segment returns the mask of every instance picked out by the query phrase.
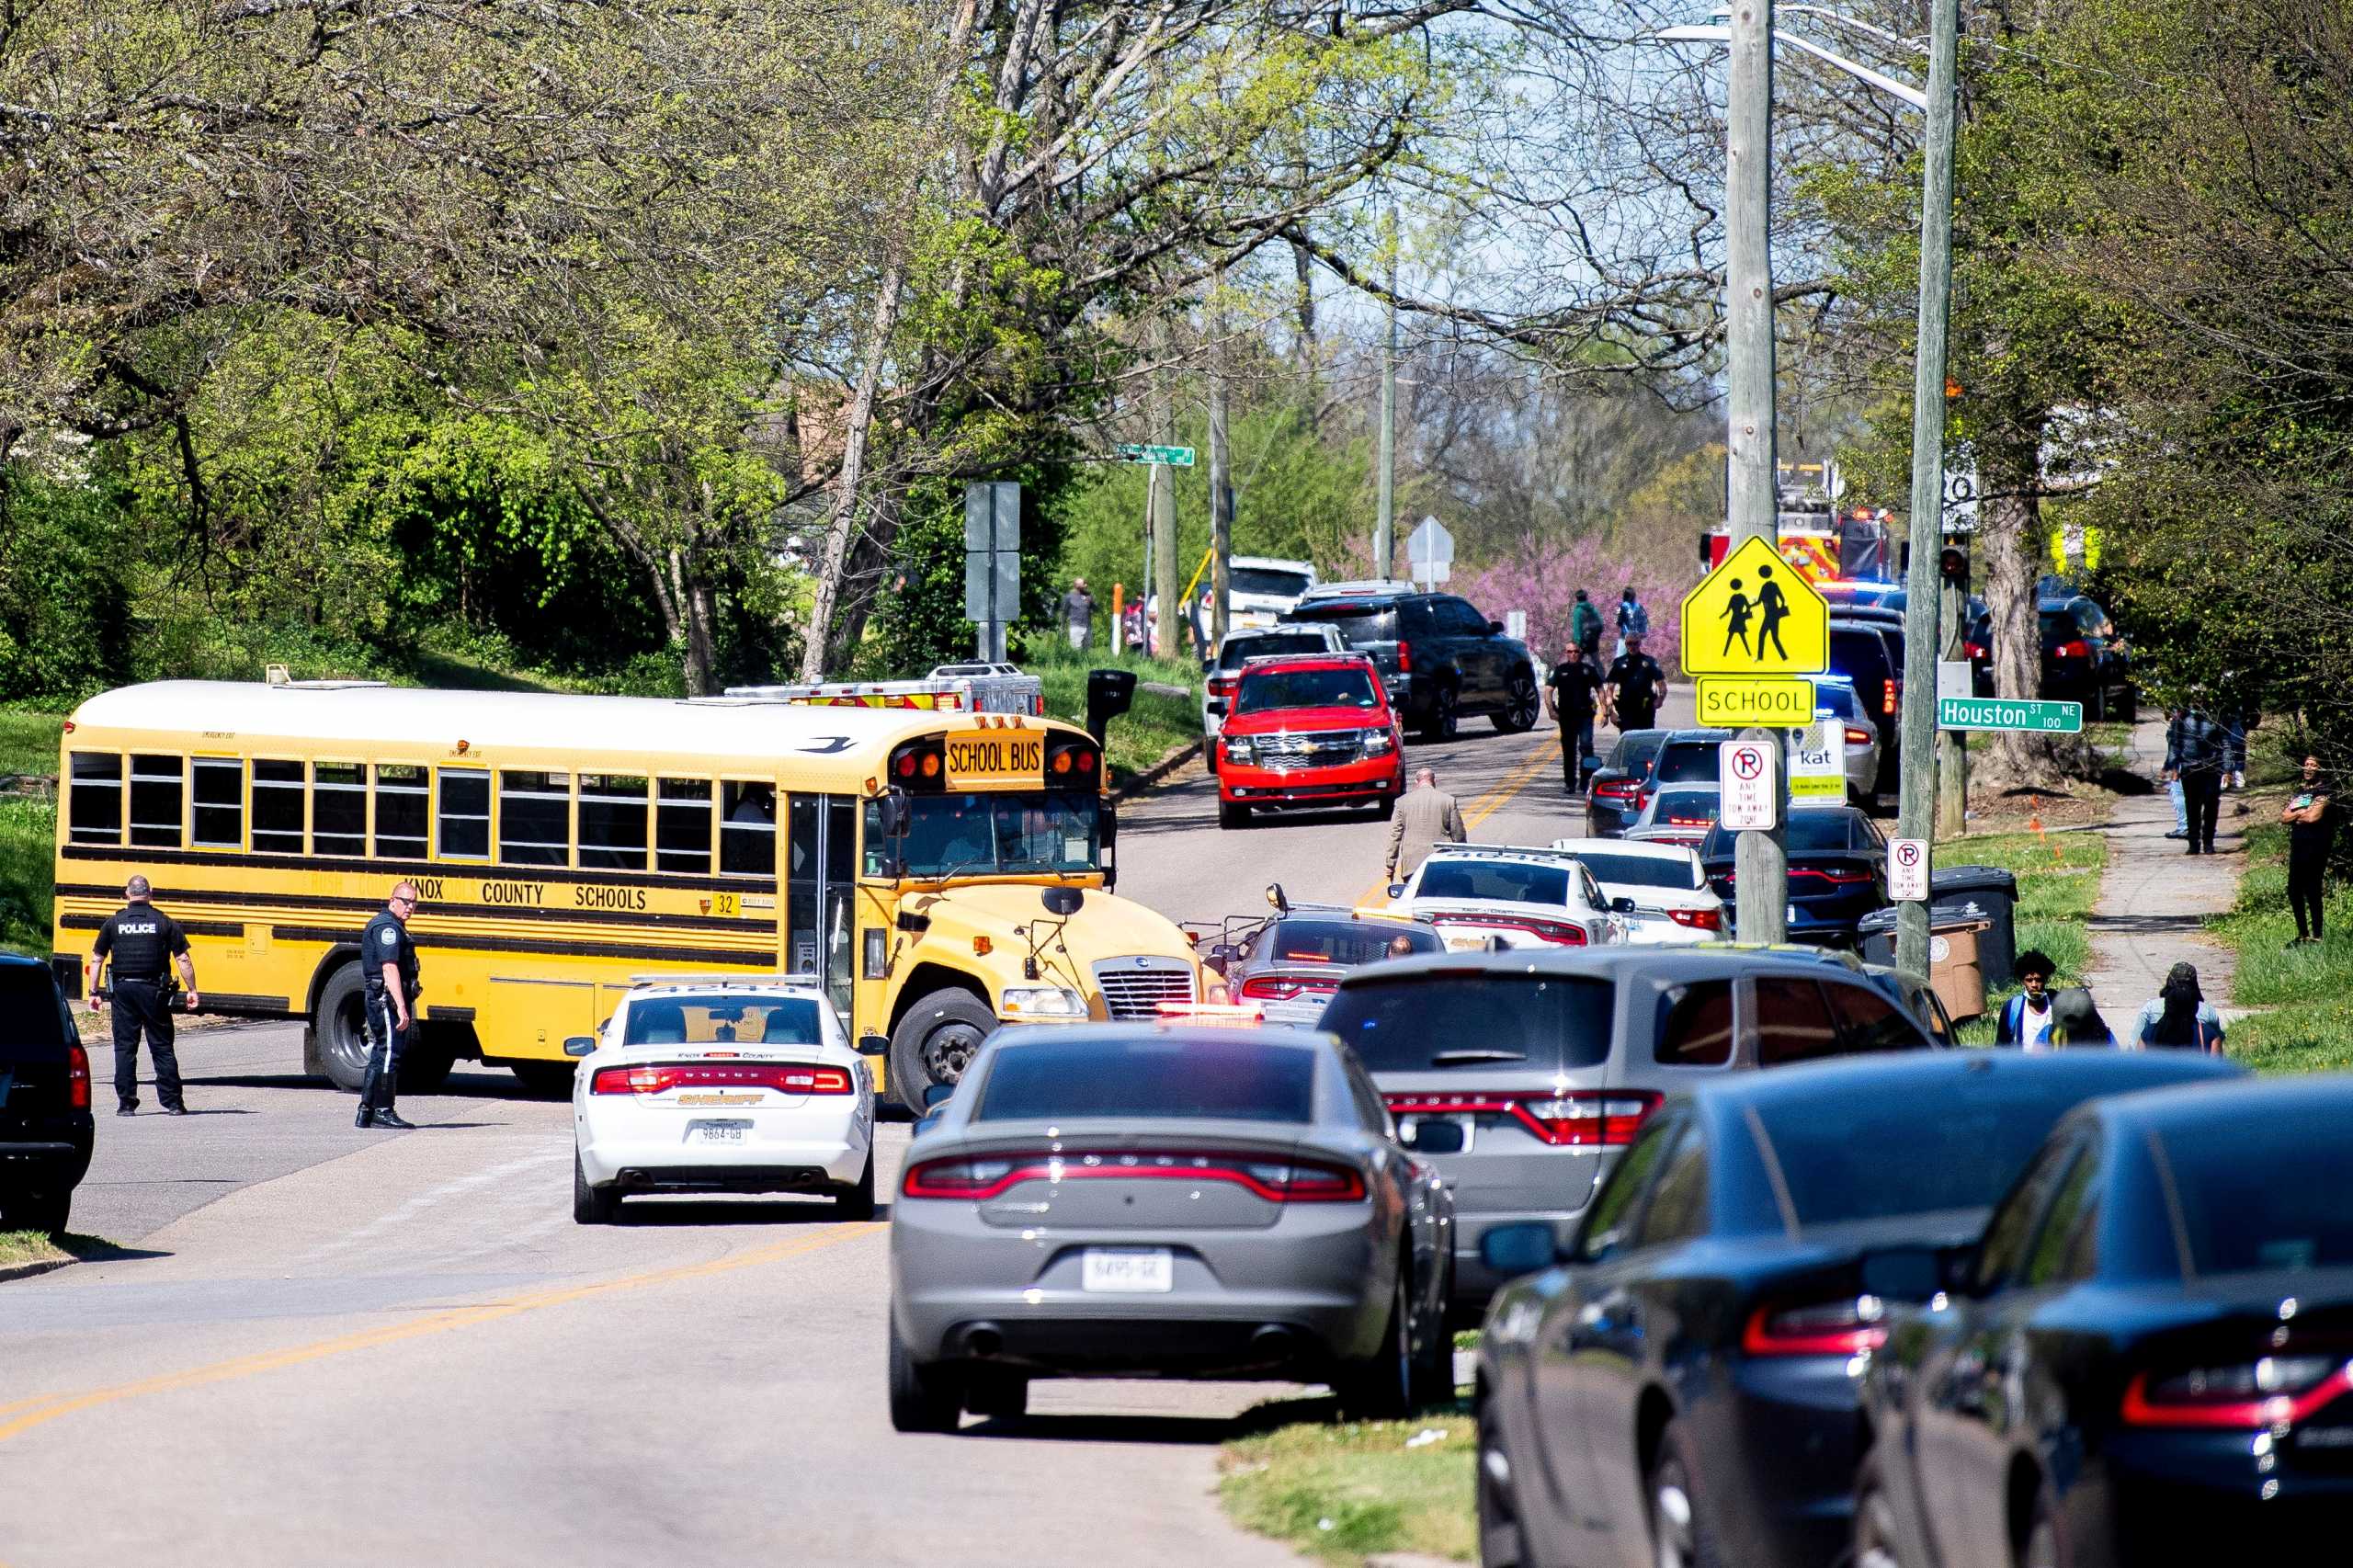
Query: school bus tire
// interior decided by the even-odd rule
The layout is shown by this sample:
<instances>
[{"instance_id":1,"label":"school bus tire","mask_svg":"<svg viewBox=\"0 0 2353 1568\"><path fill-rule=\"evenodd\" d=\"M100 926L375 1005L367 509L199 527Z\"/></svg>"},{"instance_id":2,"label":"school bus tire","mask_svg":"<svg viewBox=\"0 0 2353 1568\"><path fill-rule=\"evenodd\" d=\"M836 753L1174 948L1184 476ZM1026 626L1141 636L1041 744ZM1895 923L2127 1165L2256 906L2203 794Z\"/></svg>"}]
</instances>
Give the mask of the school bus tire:
<instances>
[{"instance_id":1,"label":"school bus tire","mask_svg":"<svg viewBox=\"0 0 2353 1568\"><path fill-rule=\"evenodd\" d=\"M914 1116L925 1116L924 1094L934 1083L955 1083L983 1040L998 1026L993 1011L969 990L945 986L924 996L905 1011L891 1038L888 1082L891 1091Z\"/></svg>"},{"instance_id":2,"label":"school bus tire","mask_svg":"<svg viewBox=\"0 0 2353 1568\"><path fill-rule=\"evenodd\" d=\"M340 1090L357 1094L363 1086L369 1051L363 1019L364 983L357 961L335 968L319 989L312 1023L319 1060L329 1080Z\"/></svg>"},{"instance_id":3,"label":"school bus tire","mask_svg":"<svg viewBox=\"0 0 2353 1568\"><path fill-rule=\"evenodd\" d=\"M411 1042L403 1054L398 1086L402 1094L422 1094L437 1092L445 1085L454 1067L455 1054L447 1044L437 1042L431 1023L425 1023L423 1038Z\"/></svg>"}]
</instances>

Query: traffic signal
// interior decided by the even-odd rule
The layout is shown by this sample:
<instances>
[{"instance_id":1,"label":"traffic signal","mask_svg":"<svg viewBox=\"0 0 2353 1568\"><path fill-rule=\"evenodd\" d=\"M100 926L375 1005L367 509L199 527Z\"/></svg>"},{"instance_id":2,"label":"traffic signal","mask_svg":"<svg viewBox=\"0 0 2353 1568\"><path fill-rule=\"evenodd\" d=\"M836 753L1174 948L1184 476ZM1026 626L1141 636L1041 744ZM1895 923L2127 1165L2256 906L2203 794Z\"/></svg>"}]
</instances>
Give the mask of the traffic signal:
<instances>
[{"instance_id":1,"label":"traffic signal","mask_svg":"<svg viewBox=\"0 0 2353 1568\"><path fill-rule=\"evenodd\" d=\"M1947 546L1941 551L1939 558L1939 575L1944 582L1964 591L1968 588L1970 580L1970 561L1967 550L1955 546Z\"/></svg>"}]
</instances>

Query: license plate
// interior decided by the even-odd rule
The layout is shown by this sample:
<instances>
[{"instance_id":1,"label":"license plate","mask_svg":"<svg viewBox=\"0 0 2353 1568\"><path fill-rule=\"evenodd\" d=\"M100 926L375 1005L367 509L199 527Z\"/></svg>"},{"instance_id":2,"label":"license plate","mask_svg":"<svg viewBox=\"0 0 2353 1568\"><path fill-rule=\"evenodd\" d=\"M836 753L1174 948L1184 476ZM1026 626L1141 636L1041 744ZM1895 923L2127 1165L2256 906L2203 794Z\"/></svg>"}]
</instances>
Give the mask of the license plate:
<instances>
[{"instance_id":1,"label":"license plate","mask_svg":"<svg viewBox=\"0 0 2353 1568\"><path fill-rule=\"evenodd\" d=\"M1793 925L1800 920L1800 909L1796 904L1791 903L1787 906L1787 923Z\"/></svg>"},{"instance_id":2,"label":"license plate","mask_svg":"<svg viewBox=\"0 0 2353 1568\"><path fill-rule=\"evenodd\" d=\"M689 1142L704 1144L740 1144L745 1142L752 1124L747 1120L707 1121L693 1122L688 1131Z\"/></svg>"},{"instance_id":3,"label":"license plate","mask_svg":"<svg viewBox=\"0 0 2353 1568\"><path fill-rule=\"evenodd\" d=\"M1476 1116L1472 1114L1433 1116L1426 1115L1402 1119L1400 1122L1400 1141L1411 1147L1417 1145L1419 1127L1433 1122L1450 1122L1461 1128L1462 1138L1461 1146L1458 1153L1471 1153L1474 1145L1477 1131Z\"/></svg>"},{"instance_id":4,"label":"license plate","mask_svg":"<svg viewBox=\"0 0 2353 1568\"><path fill-rule=\"evenodd\" d=\"M1165 1293L1173 1290L1173 1257L1170 1250L1163 1248L1088 1248L1083 1256L1083 1288L1089 1292L1127 1293Z\"/></svg>"}]
</instances>

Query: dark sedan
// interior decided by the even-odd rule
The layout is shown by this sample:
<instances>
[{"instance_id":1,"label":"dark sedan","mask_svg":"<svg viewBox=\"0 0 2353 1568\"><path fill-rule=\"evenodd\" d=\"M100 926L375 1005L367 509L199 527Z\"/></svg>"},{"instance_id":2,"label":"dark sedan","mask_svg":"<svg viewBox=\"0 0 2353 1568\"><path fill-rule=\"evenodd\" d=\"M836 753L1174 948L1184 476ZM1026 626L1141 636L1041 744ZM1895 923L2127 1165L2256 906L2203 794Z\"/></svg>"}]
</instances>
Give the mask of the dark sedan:
<instances>
[{"instance_id":1,"label":"dark sedan","mask_svg":"<svg viewBox=\"0 0 2353 1568\"><path fill-rule=\"evenodd\" d=\"M2341 1562L2353 1516L2353 1077L2268 1081L2134 1095L2086 1107L2056 1130L1992 1219L1973 1265L1938 1309L1897 1312L1862 1392L1871 1446L1861 1474L1856 1520L1859 1560L1908 1568L2057 1568L2061 1565Z\"/></svg>"},{"instance_id":2,"label":"dark sedan","mask_svg":"<svg viewBox=\"0 0 2353 1568\"><path fill-rule=\"evenodd\" d=\"M1586 799L1587 837L1619 837L1643 808L1643 790L1655 755L1673 731L1654 728L1623 732L1598 770L1588 778Z\"/></svg>"},{"instance_id":3,"label":"dark sedan","mask_svg":"<svg viewBox=\"0 0 2353 1568\"><path fill-rule=\"evenodd\" d=\"M1856 944L1858 923L1867 915L1886 905L1885 840L1866 812L1849 806L1800 808L1790 812L1786 834L1788 869L1787 935L1790 940L1850 947ZM1728 906L1735 903L1735 834L1718 826L1701 842L1699 851L1709 881Z\"/></svg>"},{"instance_id":4,"label":"dark sedan","mask_svg":"<svg viewBox=\"0 0 2353 1568\"><path fill-rule=\"evenodd\" d=\"M1434 926L1388 916L1334 910L1318 913L1284 912L1206 949L1205 963L1222 974L1236 1003L1255 1006L1269 1025L1313 1028L1344 976L1354 968L1389 959L1444 953L1446 945Z\"/></svg>"},{"instance_id":5,"label":"dark sedan","mask_svg":"<svg viewBox=\"0 0 2353 1568\"><path fill-rule=\"evenodd\" d=\"M1479 1527L1483 1564L1737 1564L1744 1568L1827 1568L1847 1546L1859 1442L1858 1381L1884 1334L1889 1301L1931 1298L1995 1200L2056 1121L2088 1096L2234 1074L2228 1064L2193 1054L1908 1052L1722 1078L1670 1101L1649 1121L1595 1199L1576 1241L1557 1267L1549 1229L1525 1225L1486 1233L1489 1261L1543 1269L1504 1289L1491 1304L1478 1356Z\"/></svg>"}]
</instances>

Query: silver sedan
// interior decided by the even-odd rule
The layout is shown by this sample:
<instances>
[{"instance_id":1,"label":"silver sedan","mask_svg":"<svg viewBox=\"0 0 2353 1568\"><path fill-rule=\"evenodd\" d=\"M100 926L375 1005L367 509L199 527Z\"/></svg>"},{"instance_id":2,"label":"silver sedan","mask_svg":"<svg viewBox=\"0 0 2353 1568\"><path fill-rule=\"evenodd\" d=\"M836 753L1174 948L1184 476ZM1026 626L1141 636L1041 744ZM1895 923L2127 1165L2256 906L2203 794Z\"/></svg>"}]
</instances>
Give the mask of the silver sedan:
<instances>
[{"instance_id":1,"label":"silver sedan","mask_svg":"<svg viewBox=\"0 0 2353 1568\"><path fill-rule=\"evenodd\" d=\"M1451 1396L1451 1340L1444 1324L1452 1254L1450 1200L1432 1166L1397 1142L1379 1094L1362 1065L1331 1036L1292 1030L1105 1025L1004 1029L986 1044L951 1097L916 1130L892 1211L889 1391L892 1424L902 1431L953 1431L962 1415L1020 1415L1034 1378L1151 1376L1325 1381L1358 1415L1403 1415L1416 1400Z\"/></svg>"}]
</instances>

